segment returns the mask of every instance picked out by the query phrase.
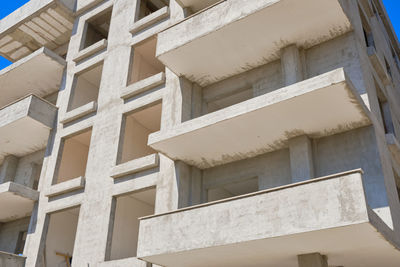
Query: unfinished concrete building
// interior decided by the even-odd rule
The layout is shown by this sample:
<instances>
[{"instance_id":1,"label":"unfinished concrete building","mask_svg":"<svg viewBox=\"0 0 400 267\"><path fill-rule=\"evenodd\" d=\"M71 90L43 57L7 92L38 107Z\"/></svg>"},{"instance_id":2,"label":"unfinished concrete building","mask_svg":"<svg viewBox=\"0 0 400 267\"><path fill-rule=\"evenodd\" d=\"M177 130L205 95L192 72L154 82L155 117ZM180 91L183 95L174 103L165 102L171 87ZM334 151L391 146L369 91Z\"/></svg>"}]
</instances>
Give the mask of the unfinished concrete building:
<instances>
[{"instance_id":1,"label":"unfinished concrete building","mask_svg":"<svg viewBox=\"0 0 400 267\"><path fill-rule=\"evenodd\" d=\"M0 21L0 55L12 61L12 65L0 71L0 266L77 267L223 267L399 267L400 263L400 52L399 43L381 0L32 0Z\"/></svg>"}]
</instances>

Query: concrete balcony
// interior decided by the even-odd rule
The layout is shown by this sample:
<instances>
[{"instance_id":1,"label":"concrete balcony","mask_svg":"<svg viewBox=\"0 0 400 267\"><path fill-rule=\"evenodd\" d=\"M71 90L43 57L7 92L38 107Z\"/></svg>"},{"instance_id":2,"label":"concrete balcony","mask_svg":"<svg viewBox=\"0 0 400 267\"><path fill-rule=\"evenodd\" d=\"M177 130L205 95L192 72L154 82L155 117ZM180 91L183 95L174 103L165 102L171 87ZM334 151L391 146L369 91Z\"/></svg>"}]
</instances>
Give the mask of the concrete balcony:
<instances>
[{"instance_id":1,"label":"concrete balcony","mask_svg":"<svg viewBox=\"0 0 400 267\"><path fill-rule=\"evenodd\" d=\"M0 55L14 62L26 56L42 47L46 47L54 51L60 56L66 53L69 41L72 31L74 23L74 8L76 0L32 0L5 18L0 21Z\"/></svg>"},{"instance_id":2,"label":"concrete balcony","mask_svg":"<svg viewBox=\"0 0 400 267\"><path fill-rule=\"evenodd\" d=\"M225 266L240 267L245 266L298 267L296 255L321 251L328 256L329 266L396 267L400 261L399 244L395 245L392 240L386 240L382 232L391 231L367 205L363 185L362 170L348 172L285 186L191 207L162 214L141 218L138 245L138 258L162 266L190 267L211 266L216 267ZM387 235L394 237L393 233Z\"/></svg>"},{"instance_id":3,"label":"concrete balcony","mask_svg":"<svg viewBox=\"0 0 400 267\"><path fill-rule=\"evenodd\" d=\"M15 267L24 267L25 265L26 258L25 257L0 251L0 266Z\"/></svg>"},{"instance_id":4,"label":"concrete balcony","mask_svg":"<svg viewBox=\"0 0 400 267\"><path fill-rule=\"evenodd\" d=\"M46 96L59 90L60 85L64 68L66 64L65 60L46 48L41 48L28 56L20 60L8 67L0 71L0 108L16 100L29 94L34 94L40 97Z\"/></svg>"},{"instance_id":5,"label":"concrete balcony","mask_svg":"<svg viewBox=\"0 0 400 267\"><path fill-rule=\"evenodd\" d=\"M2 207L0 210L0 223L16 220L17 219L26 217L31 215L35 201L37 201L39 197L39 192L25 186L16 183L10 182L0 184L0 206Z\"/></svg>"},{"instance_id":6,"label":"concrete balcony","mask_svg":"<svg viewBox=\"0 0 400 267\"><path fill-rule=\"evenodd\" d=\"M251 1L232 0L228 1L222 1L200 12L165 30L158 35L157 50L157 57L164 65L180 76L184 76L192 81L204 86L275 60L280 58L280 49L290 44L295 44L306 49L341 35L351 30L351 25L338 0L263 0ZM198 3L202 1L190 1Z\"/></svg>"},{"instance_id":7,"label":"concrete balcony","mask_svg":"<svg viewBox=\"0 0 400 267\"><path fill-rule=\"evenodd\" d=\"M50 103L33 95L30 95L0 109L0 164L5 156L11 154L20 157L25 155L45 148L48 140L49 133L53 126L57 111L56 107Z\"/></svg>"},{"instance_id":8,"label":"concrete balcony","mask_svg":"<svg viewBox=\"0 0 400 267\"><path fill-rule=\"evenodd\" d=\"M149 136L148 143L152 148L175 160L180 160L197 167L203 169L255 156L279 149L284 148L290 138L305 134L313 138L327 136L347 131L370 124L369 112L342 68L298 83L217 111L185 122L171 129L154 133Z\"/></svg>"}]
</instances>

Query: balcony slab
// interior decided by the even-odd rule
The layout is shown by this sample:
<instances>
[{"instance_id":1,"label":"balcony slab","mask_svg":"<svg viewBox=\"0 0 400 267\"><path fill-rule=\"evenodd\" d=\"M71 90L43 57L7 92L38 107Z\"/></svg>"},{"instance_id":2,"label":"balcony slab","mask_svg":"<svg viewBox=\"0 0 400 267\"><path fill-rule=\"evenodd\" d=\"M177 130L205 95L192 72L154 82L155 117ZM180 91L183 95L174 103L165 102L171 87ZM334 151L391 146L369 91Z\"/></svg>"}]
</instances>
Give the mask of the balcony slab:
<instances>
[{"instance_id":1,"label":"balcony slab","mask_svg":"<svg viewBox=\"0 0 400 267\"><path fill-rule=\"evenodd\" d=\"M351 82L347 77L343 69L338 69L298 83L197 118L185 122L169 130L165 130L151 134L148 143L152 148L175 160L180 160L197 167L203 169L255 156L286 147L289 139L301 135L307 135L311 138L318 138L335 134L371 124L369 112Z\"/></svg>"},{"instance_id":2,"label":"balcony slab","mask_svg":"<svg viewBox=\"0 0 400 267\"><path fill-rule=\"evenodd\" d=\"M66 64L65 60L46 48L41 48L28 56L19 60L19 61L0 71L0 92L1 96L0 101L0 108L16 100L29 94L34 94L40 97L42 97L58 91L61 83L63 71Z\"/></svg>"},{"instance_id":3,"label":"balcony slab","mask_svg":"<svg viewBox=\"0 0 400 267\"><path fill-rule=\"evenodd\" d=\"M361 170L356 170L285 186L191 207L162 214L141 218L138 247L138 258L162 266L190 267L211 266L216 267L229 266L236 267L247 266L286 267L297 267L297 255L318 252L328 256L330 266L374 267L379 266L396 267L400 259L399 244L395 244L392 240L386 240L380 230L387 231L386 227L366 203Z\"/></svg>"},{"instance_id":4,"label":"balcony slab","mask_svg":"<svg viewBox=\"0 0 400 267\"><path fill-rule=\"evenodd\" d=\"M2 223L30 216L34 205L34 202L38 200L39 196L39 192L25 186L16 183L10 182L0 184L0 204L2 208L0 210L0 222Z\"/></svg>"},{"instance_id":5,"label":"balcony slab","mask_svg":"<svg viewBox=\"0 0 400 267\"><path fill-rule=\"evenodd\" d=\"M14 62L26 56L42 47L46 47L54 51L60 55L66 53L69 41L72 31L74 23L74 16L75 0L32 0L27 3L0 21L0 55Z\"/></svg>"},{"instance_id":6,"label":"balcony slab","mask_svg":"<svg viewBox=\"0 0 400 267\"><path fill-rule=\"evenodd\" d=\"M339 36L351 30L351 25L338 0L264 0L250 1L232 0L230 1L222 1L210 8L206 9L159 33L157 45L157 56L159 60L176 74L185 77L201 86L205 86L265 64L280 58L280 50L290 44L296 44L300 47L306 49Z\"/></svg>"},{"instance_id":7,"label":"balcony slab","mask_svg":"<svg viewBox=\"0 0 400 267\"><path fill-rule=\"evenodd\" d=\"M52 104L40 98L33 95L30 95L22 99L0 109L0 164L5 156L11 154L20 157L25 155L45 148L48 140L49 133L53 126L57 112L57 108Z\"/></svg>"}]
</instances>

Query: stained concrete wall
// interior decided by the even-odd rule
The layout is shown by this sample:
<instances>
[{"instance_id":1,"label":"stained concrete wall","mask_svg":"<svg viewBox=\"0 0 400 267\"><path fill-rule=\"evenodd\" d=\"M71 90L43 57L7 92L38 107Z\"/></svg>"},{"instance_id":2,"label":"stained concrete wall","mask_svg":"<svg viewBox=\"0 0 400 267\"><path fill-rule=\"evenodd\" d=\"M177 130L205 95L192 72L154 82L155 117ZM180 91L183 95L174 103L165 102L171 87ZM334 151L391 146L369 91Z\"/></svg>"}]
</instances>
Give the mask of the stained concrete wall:
<instances>
[{"instance_id":1,"label":"stained concrete wall","mask_svg":"<svg viewBox=\"0 0 400 267\"><path fill-rule=\"evenodd\" d=\"M15 253L15 251L17 247L18 239L20 232L23 232L28 230L30 219L29 217L17 220L6 223L1 224L0 229L0 251L6 252L9 253Z\"/></svg>"},{"instance_id":2,"label":"stained concrete wall","mask_svg":"<svg viewBox=\"0 0 400 267\"><path fill-rule=\"evenodd\" d=\"M30 188L37 189L41 169L44 156L44 149L39 151L35 152L19 158L14 156L14 163L4 162L0 167L1 175L0 173L0 182L12 181L16 183L21 184ZM10 176L8 177L1 177L3 175Z\"/></svg>"},{"instance_id":3,"label":"stained concrete wall","mask_svg":"<svg viewBox=\"0 0 400 267\"><path fill-rule=\"evenodd\" d=\"M388 203L382 168L377 147L376 138L372 127L368 127L324 138L314 140L314 155L316 176L318 177L359 168L363 169L364 173L363 177L366 193L368 203L372 209L376 208L387 207Z\"/></svg>"}]
</instances>

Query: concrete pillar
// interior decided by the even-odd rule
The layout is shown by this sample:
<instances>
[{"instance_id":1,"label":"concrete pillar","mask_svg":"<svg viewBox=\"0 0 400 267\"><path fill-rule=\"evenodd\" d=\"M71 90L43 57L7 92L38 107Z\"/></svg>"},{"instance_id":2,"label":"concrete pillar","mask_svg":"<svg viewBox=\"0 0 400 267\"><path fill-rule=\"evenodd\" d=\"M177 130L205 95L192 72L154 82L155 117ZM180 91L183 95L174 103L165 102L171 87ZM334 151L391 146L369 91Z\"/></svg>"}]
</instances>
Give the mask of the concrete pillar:
<instances>
[{"instance_id":1,"label":"concrete pillar","mask_svg":"<svg viewBox=\"0 0 400 267\"><path fill-rule=\"evenodd\" d=\"M284 82L285 86L291 85L301 81L304 79L303 70L303 65L299 49L296 45L291 45L286 47L281 50L281 59L282 75Z\"/></svg>"},{"instance_id":2,"label":"concrete pillar","mask_svg":"<svg viewBox=\"0 0 400 267\"><path fill-rule=\"evenodd\" d=\"M318 253L314 253L310 254L298 255L298 266L301 267L328 267L327 257Z\"/></svg>"},{"instance_id":3,"label":"concrete pillar","mask_svg":"<svg viewBox=\"0 0 400 267\"><path fill-rule=\"evenodd\" d=\"M289 140L290 164L291 168L292 182L294 183L303 181L314 178L314 167L312 153L312 148L311 139L304 135L302 136L296 137Z\"/></svg>"},{"instance_id":4,"label":"concrete pillar","mask_svg":"<svg viewBox=\"0 0 400 267\"><path fill-rule=\"evenodd\" d=\"M0 169L0 183L11 182L9 181L14 181L15 176L19 160L16 156L10 155L9 155L4 158L4 159Z\"/></svg>"}]
</instances>

